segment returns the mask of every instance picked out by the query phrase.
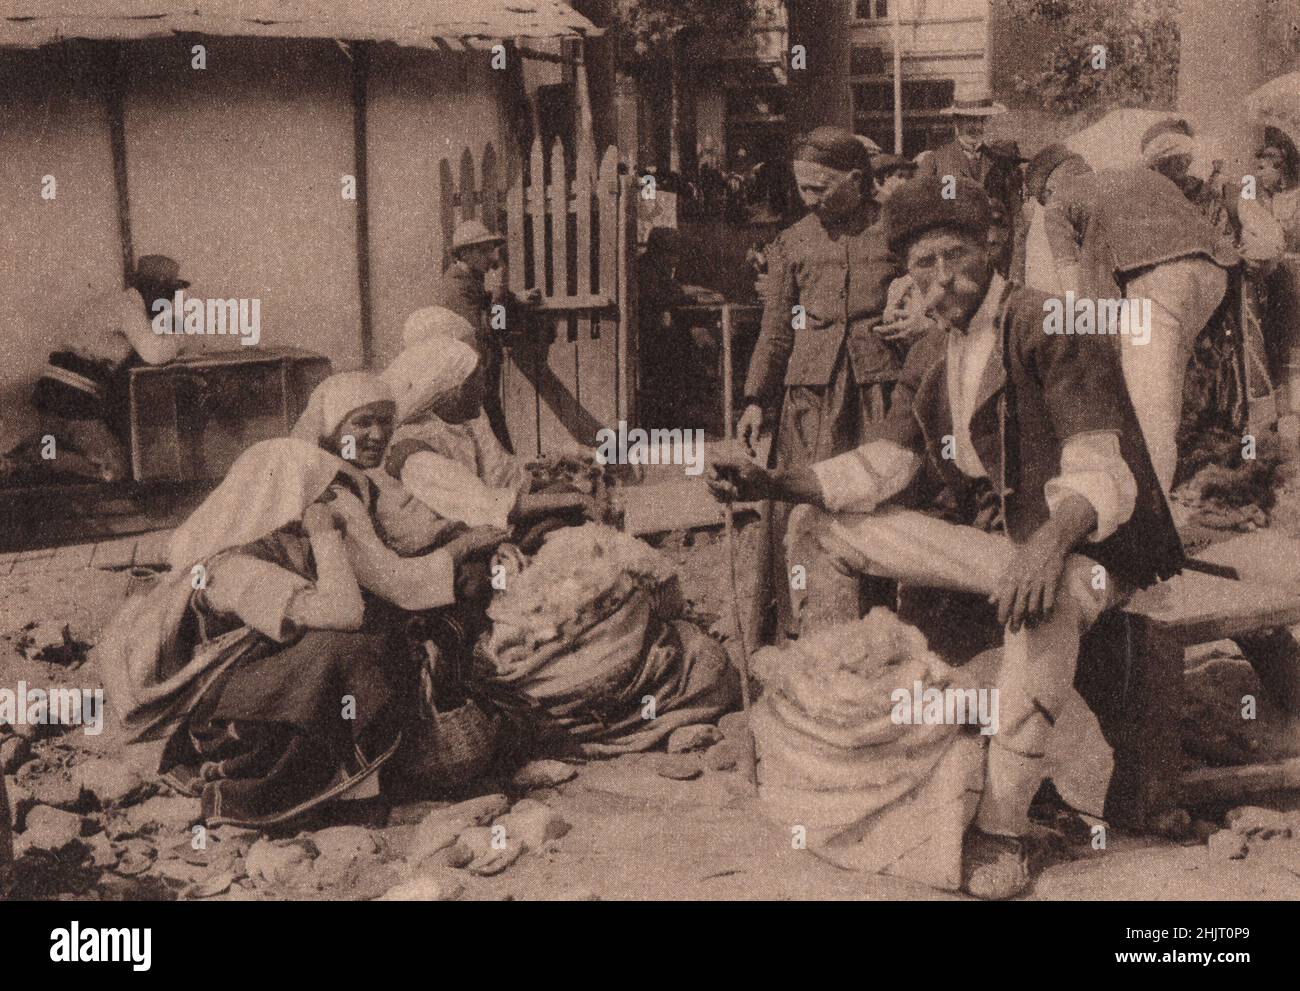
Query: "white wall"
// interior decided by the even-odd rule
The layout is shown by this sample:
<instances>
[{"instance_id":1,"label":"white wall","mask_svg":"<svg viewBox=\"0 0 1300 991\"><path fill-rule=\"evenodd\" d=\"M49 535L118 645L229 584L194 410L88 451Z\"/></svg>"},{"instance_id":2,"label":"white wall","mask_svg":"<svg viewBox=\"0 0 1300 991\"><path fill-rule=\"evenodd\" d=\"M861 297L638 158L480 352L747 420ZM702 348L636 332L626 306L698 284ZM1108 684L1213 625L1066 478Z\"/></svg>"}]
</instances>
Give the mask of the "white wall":
<instances>
[{"instance_id":1,"label":"white wall","mask_svg":"<svg viewBox=\"0 0 1300 991\"><path fill-rule=\"evenodd\" d=\"M505 123L498 94L502 73L490 67L490 53L480 52L457 56L385 46L376 50L371 66L368 106L372 293L375 307L376 361L382 366L400 351L402 325L411 311L430 304L434 284L441 271L442 246L438 173L440 159L448 158L458 184L461 151L468 145L478 168L485 145L492 141L504 175Z\"/></svg>"},{"instance_id":2,"label":"white wall","mask_svg":"<svg viewBox=\"0 0 1300 991\"><path fill-rule=\"evenodd\" d=\"M341 196L341 176L354 170L350 61L333 42L208 38L206 69L192 69L189 45L173 39L129 45L125 124L135 254L166 253L178 259L195 295L261 298L262 344L304 347L329 356L338 370L361 365L361 321L356 252L356 203ZM91 293L120 288L121 258L103 75L88 46L66 45L31 51L0 51L0 314L0 451L35 421L27 404L32 384L70 317ZM368 93L372 287L377 364L391 360L400 346L400 328L409 311L427 304L442 257L437 175L439 158L458 159L466 137L477 161L489 140L503 156L505 145L498 74L489 68L486 53L461 56L384 45L375 47ZM54 202L40 199L40 178L50 173L59 181ZM206 338L205 347L242 347L233 338Z\"/></svg>"},{"instance_id":3,"label":"white wall","mask_svg":"<svg viewBox=\"0 0 1300 991\"><path fill-rule=\"evenodd\" d=\"M87 48L31 51L0 51L0 244L0 438L0 451L7 449L35 421L28 405L31 387L48 354L88 292L121 286L121 258L107 121L102 98L102 80ZM47 201L40 197L42 177L49 174L57 180L55 199Z\"/></svg>"},{"instance_id":4,"label":"white wall","mask_svg":"<svg viewBox=\"0 0 1300 991\"><path fill-rule=\"evenodd\" d=\"M207 68L192 69L190 47L178 39L133 45L126 108L127 158L136 255L162 251L178 259L193 284L191 292L208 296L261 298L262 345L297 345L328 355L339 369L360 364L361 327L356 252L356 202L342 198L341 176L354 170L350 63L338 46L328 42L206 38ZM231 338L208 338L207 347L241 346Z\"/></svg>"}]
</instances>

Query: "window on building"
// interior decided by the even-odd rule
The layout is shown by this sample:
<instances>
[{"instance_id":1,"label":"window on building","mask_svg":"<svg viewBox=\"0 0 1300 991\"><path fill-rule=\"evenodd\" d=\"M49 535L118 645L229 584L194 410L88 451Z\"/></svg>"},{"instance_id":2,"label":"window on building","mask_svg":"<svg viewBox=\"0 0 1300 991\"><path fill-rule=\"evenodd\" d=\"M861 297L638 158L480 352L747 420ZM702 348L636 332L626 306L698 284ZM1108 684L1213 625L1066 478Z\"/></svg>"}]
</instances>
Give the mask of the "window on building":
<instances>
[{"instance_id":1,"label":"window on building","mask_svg":"<svg viewBox=\"0 0 1300 991\"><path fill-rule=\"evenodd\" d=\"M879 47L852 46L850 56L850 75L855 76L863 76L882 75L887 73L884 50Z\"/></svg>"},{"instance_id":2,"label":"window on building","mask_svg":"<svg viewBox=\"0 0 1300 991\"><path fill-rule=\"evenodd\" d=\"M857 0L855 14L857 20L883 20L889 18L888 0Z\"/></svg>"},{"instance_id":3,"label":"window on building","mask_svg":"<svg viewBox=\"0 0 1300 991\"><path fill-rule=\"evenodd\" d=\"M902 90L904 154L910 157L925 149L935 147L951 139L953 132L951 119L938 112L952 103L955 83L951 80L904 80ZM894 141L893 96L892 79L854 82L852 88L855 131L871 138L884 148L892 150Z\"/></svg>"}]
</instances>

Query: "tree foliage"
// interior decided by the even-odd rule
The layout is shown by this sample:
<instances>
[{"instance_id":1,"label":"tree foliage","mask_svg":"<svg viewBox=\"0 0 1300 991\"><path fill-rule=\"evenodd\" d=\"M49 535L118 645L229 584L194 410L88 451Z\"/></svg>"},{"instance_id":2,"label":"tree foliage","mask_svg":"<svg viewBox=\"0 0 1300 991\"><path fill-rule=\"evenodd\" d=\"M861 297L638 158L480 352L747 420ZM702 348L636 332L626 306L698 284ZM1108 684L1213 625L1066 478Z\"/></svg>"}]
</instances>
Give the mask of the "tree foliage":
<instances>
[{"instance_id":1,"label":"tree foliage","mask_svg":"<svg viewBox=\"0 0 1300 991\"><path fill-rule=\"evenodd\" d=\"M620 0L615 29L618 33L619 60L623 69L633 71L651 65L668 56L674 44L689 44L714 42L719 49L749 35L756 13L757 0Z\"/></svg>"},{"instance_id":2,"label":"tree foliage","mask_svg":"<svg viewBox=\"0 0 1300 991\"><path fill-rule=\"evenodd\" d=\"M1021 93L1035 97L1047 109L1064 113L1097 108L1173 103L1176 94L1179 55L1178 0L1003 0L1012 15L1046 27L1052 39L1039 70L1016 76L1016 86ZM1104 68L1095 67L1096 46L1104 46Z\"/></svg>"}]
</instances>

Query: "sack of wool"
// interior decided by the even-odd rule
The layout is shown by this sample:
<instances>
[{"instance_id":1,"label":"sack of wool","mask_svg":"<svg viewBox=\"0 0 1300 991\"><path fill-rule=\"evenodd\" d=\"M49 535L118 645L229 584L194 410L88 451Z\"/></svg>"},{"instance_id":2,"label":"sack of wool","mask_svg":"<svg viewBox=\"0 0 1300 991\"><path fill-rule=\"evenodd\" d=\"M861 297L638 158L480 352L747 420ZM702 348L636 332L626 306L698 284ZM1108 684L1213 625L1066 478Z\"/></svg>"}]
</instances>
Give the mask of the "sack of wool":
<instances>
[{"instance_id":1,"label":"sack of wool","mask_svg":"<svg viewBox=\"0 0 1300 991\"><path fill-rule=\"evenodd\" d=\"M950 724L912 725L894 721L896 691L947 687L955 683L957 672L929 651L922 634L879 606L862 620L823 631L780 648L766 647L754 656L753 674L765 687L749 718L757 753L760 803L765 815L788 828L802 826L808 849L842 867L903 877L943 889L960 889L962 838L976 810L984 763L981 738Z\"/></svg>"},{"instance_id":2,"label":"sack of wool","mask_svg":"<svg viewBox=\"0 0 1300 991\"><path fill-rule=\"evenodd\" d=\"M488 611L495 629L499 627L505 636L530 635L534 644L547 642L576 627L582 627L613 613L636 589L654 588L674 576L671 564L664 556L639 539L598 523L553 531L525 569L496 596Z\"/></svg>"},{"instance_id":3,"label":"sack of wool","mask_svg":"<svg viewBox=\"0 0 1300 991\"><path fill-rule=\"evenodd\" d=\"M680 594L668 560L638 539L598 524L553 532L534 559L488 607L494 628L479 649L493 669L487 681L529 698L544 713L554 739L589 757L648 750L680 726L714 721L738 699L738 681L721 646L681 616Z\"/></svg>"}]
</instances>

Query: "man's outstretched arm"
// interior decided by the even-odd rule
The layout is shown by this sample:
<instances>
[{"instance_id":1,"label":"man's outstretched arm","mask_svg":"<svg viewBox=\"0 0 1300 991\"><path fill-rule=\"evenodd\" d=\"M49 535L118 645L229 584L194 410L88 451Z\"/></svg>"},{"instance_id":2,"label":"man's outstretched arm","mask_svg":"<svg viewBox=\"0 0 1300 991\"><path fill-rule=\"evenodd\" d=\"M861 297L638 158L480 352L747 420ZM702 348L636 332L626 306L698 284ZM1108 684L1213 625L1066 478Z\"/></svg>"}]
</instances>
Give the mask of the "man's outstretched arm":
<instances>
[{"instance_id":1,"label":"man's outstretched arm","mask_svg":"<svg viewBox=\"0 0 1300 991\"><path fill-rule=\"evenodd\" d=\"M831 512L869 512L904 489L912 480L922 461L920 453L890 441L876 440L807 468L767 469L757 466L740 454L728 451L714 457L708 483L715 497L723 501L773 500L794 503L808 503Z\"/></svg>"}]
</instances>

